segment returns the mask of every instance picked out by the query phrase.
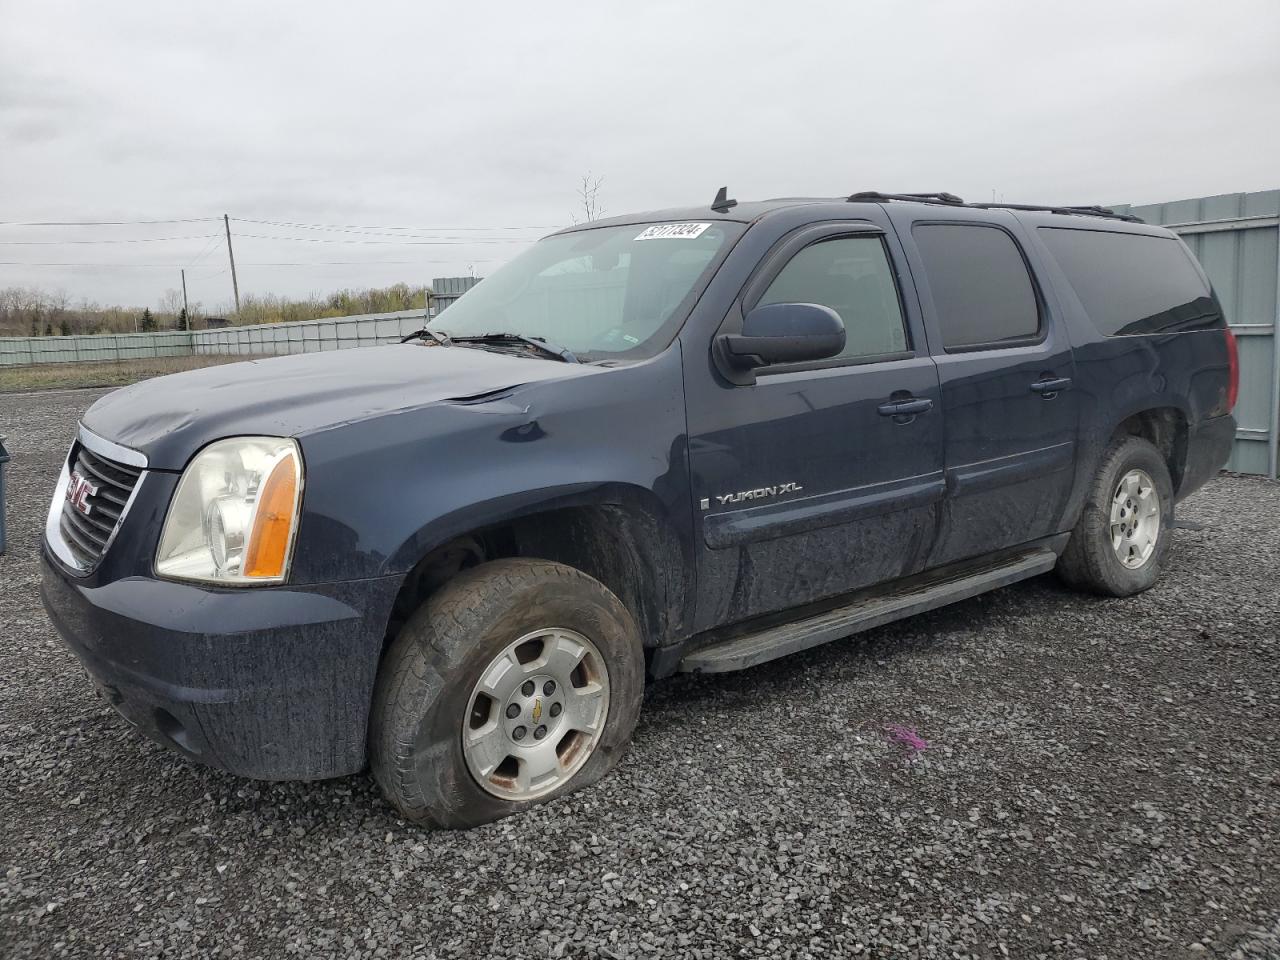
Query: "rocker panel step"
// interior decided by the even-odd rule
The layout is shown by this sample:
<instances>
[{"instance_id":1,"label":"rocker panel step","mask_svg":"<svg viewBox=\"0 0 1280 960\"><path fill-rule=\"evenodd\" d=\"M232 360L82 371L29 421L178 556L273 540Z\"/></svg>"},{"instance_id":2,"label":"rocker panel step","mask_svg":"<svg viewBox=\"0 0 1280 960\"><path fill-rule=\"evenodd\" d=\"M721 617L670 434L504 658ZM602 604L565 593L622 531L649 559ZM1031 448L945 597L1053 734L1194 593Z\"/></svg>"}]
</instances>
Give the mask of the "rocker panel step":
<instances>
[{"instance_id":1,"label":"rocker panel step","mask_svg":"<svg viewBox=\"0 0 1280 960\"><path fill-rule=\"evenodd\" d=\"M1036 549L996 566L986 567L968 574L925 584L911 591L866 598L806 619L731 638L691 652L681 659L678 669L682 672L722 673L744 669L784 656L842 638L912 615L941 607L1052 570L1058 555L1049 549Z\"/></svg>"}]
</instances>

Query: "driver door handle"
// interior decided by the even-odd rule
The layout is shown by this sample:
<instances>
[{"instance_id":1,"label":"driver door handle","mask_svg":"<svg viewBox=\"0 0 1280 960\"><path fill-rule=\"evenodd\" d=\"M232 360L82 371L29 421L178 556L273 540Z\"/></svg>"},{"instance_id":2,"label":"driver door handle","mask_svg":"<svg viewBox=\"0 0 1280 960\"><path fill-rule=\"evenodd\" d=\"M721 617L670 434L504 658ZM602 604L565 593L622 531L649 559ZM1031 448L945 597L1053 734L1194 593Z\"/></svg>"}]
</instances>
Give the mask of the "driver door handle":
<instances>
[{"instance_id":1,"label":"driver door handle","mask_svg":"<svg viewBox=\"0 0 1280 960\"><path fill-rule=\"evenodd\" d=\"M1032 391L1040 394L1046 399L1050 399L1059 392L1068 389L1072 384L1071 378L1046 378L1034 382L1029 386Z\"/></svg>"},{"instance_id":2,"label":"driver door handle","mask_svg":"<svg viewBox=\"0 0 1280 960\"><path fill-rule=\"evenodd\" d=\"M892 401L880 404L877 412L882 416L911 416L927 412L933 408L933 399L925 398L909 398L904 400Z\"/></svg>"}]
</instances>

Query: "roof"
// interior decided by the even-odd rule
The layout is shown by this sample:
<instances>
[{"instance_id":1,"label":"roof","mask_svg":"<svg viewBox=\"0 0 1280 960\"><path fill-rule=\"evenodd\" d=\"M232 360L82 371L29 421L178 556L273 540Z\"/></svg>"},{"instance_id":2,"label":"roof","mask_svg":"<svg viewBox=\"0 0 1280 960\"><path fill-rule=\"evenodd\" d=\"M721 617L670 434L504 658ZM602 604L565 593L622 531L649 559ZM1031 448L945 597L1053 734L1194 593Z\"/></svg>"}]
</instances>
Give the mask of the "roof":
<instances>
[{"instance_id":1,"label":"roof","mask_svg":"<svg viewBox=\"0 0 1280 960\"><path fill-rule=\"evenodd\" d=\"M855 203L904 204L936 211L940 209L1005 209L1020 213L1048 214L1075 217L1091 217L1116 221L1141 222L1138 218L1097 206L1046 205L1001 203L966 203L956 196L946 193L912 194L894 194L866 191L843 197L790 197L751 201L734 201L732 206L714 208L710 205L672 208L634 213L573 225L559 232L564 233L587 229L646 223L696 220L714 222L719 221L749 223L777 210L812 204Z\"/></svg>"}]
</instances>

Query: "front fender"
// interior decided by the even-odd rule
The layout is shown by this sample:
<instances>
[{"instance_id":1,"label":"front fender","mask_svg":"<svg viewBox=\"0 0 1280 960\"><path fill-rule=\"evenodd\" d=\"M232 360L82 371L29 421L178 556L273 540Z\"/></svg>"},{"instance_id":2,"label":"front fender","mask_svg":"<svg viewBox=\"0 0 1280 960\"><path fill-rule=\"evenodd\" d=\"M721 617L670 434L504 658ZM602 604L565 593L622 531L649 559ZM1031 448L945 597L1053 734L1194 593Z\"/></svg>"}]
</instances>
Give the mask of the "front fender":
<instances>
[{"instance_id":1,"label":"front fender","mask_svg":"<svg viewBox=\"0 0 1280 960\"><path fill-rule=\"evenodd\" d=\"M306 468L303 512L293 569L295 582L320 582L403 574L434 547L464 533L534 513L583 504L630 503L659 518L682 548L677 561L692 571L693 559L683 389L677 344L646 362L615 368L597 368L562 380L534 383L479 401L445 401L424 408L328 428L300 437Z\"/></svg>"}]
</instances>

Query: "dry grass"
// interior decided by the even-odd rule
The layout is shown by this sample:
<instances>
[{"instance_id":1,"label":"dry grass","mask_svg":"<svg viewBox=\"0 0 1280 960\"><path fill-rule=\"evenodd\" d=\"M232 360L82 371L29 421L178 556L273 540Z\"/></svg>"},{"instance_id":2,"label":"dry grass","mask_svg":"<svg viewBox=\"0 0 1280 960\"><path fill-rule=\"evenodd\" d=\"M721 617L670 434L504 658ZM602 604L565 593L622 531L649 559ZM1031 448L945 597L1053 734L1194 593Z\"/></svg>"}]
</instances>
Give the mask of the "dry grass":
<instances>
[{"instance_id":1,"label":"dry grass","mask_svg":"<svg viewBox=\"0 0 1280 960\"><path fill-rule=\"evenodd\" d=\"M145 359L101 363L89 362L29 365L18 367L0 367L0 392L9 392L115 386L122 386L152 377L255 358L248 356L199 355L194 356Z\"/></svg>"}]
</instances>

